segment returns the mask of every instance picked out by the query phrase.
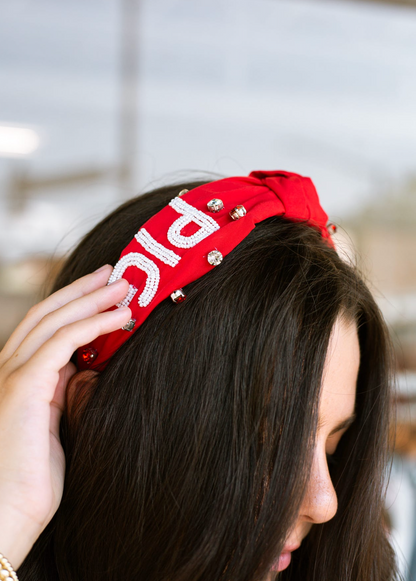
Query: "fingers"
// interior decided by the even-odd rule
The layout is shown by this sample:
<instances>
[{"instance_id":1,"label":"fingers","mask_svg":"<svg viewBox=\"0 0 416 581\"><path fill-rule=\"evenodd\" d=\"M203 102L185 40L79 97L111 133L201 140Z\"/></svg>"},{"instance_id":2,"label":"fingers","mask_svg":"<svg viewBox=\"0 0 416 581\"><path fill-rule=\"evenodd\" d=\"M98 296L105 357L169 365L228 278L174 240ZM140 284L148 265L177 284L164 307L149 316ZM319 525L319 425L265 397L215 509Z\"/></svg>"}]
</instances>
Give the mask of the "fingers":
<instances>
[{"instance_id":1,"label":"fingers","mask_svg":"<svg viewBox=\"0 0 416 581\"><path fill-rule=\"evenodd\" d=\"M0 354L0 367L8 359L10 358L27 335L45 316L72 301L89 294L106 284L113 268L109 265L105 265L100 269L77 280L65 287L52 294L43 301L32 308L10 337Z\"/></svg>"},{"instance_id":2,"label":"fingers","mask_svg":"<svg viewBox=\"0 0 416 581\"><path fill-rule=\"evenodd\" d=\"M113 306L124 298L128 291L129 285L126 280L121 279L110 285L100 288L87 295L81 297L71 301L58 309L47 314L29 333L21 343L9 361L5 365L8 371L12 371L23 364L36 352L38 348L55 334L58 329L82 319L87 319Z\"/></svg>"},{"instance_id":3,"label":"fingers","mask_svg":"<svg viewBox=\"0 0 416 581\"><path fill-rule=\"evenodd\" d=\"M38 398L49 402L53 400L60 377L60 371L68 362L76 349L92 341L99 336L119 329L127 323L131 317L131 310L127 307L122 307L116 310L99 313L89 318L80 320L66 325L58 329L53 336L44 343L30 358L26 363L14 371L13 376L14 389L18 390L21 394L35 391Z\"/></svg>"}]
</instances>

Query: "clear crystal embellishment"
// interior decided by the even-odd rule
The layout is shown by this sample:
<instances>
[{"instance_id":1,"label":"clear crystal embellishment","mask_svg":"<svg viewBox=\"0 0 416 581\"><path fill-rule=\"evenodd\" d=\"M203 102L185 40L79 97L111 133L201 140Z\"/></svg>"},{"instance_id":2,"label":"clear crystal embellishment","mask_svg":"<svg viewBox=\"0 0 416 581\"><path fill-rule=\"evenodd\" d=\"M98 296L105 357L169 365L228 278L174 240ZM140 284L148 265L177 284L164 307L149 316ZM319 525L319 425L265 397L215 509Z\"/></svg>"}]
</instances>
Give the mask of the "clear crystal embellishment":
<instances>
[{"instance_id":1,"label":"clear crystal embellishment","mask_svg":"<svg viewBox=\"0 0 416 581\"><path fill-rule=\"evenodd\" d=\"M217 250L213 250L208 254L207 259L210 265L216 266L218 265L222 262L223 258L223 255Z\"/></svg>"},{"instance_id":2,"label":"clear crystal embellishment","mask_svg":"<svg viewBox=\"0 0 416 581\"><path fill-rule=\"evenodd\" d=\"M137 319L130 319L128 323L124 326L123 325L122 329L127 331L132 332L135 326L136 320Z\"/></svg>"},{"instance_id":3,"label":"clear crystal embellishment","mask_svg":"<svg viewBox=\"0 0 416 581\"><path fill-rule=\"evenodd\" d=\"M229 214L233 220L237 220L245 216L247 212L243 205L237 205Z\"/></svg>"},{"instance_id":4,"label":"clear crystal embellishment","mask_svg":"<svg viewBox=\"0 0 416 581\"><path fill-rule=\"evenodd\" d=\"M216 213L217 212L221 211L224 207L222 200L214 198L207 203L207 207L208 211Z\"/></svg>"}]
</instances>

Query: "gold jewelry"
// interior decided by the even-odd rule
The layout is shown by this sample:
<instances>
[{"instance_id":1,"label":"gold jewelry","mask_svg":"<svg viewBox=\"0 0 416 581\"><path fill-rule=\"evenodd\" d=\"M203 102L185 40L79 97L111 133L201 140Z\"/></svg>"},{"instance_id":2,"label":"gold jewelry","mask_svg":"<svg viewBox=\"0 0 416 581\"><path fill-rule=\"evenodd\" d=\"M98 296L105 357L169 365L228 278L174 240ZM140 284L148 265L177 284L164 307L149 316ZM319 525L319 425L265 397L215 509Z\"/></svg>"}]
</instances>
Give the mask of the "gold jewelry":
<instances>
[{"instance_id":1,"label":"gold jewelry","mask_svg":"<svg viewBox=\"0 0 416 581\"><path fill-rule=\"evenodd\" d=\"M18 578L13 568L7 559L1 554L0 555L0 567L1 565L0 574L0 580L3 581L18 581Z\"/></svg>"}]
</instances>

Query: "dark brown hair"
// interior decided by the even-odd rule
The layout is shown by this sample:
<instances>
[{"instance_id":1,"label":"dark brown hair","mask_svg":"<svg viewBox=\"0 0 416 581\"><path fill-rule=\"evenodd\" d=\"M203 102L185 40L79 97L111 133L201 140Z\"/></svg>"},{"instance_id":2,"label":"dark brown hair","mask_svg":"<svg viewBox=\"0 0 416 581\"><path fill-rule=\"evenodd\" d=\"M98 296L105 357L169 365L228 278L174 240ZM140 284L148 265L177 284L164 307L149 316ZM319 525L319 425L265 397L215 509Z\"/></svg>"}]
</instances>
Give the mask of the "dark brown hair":
<instances>
[{"instance_id":1,"label":"dark brown hair","mask_svg":"<svg viewBox=\"0 0 416 581\"><path fill-rule=\"evenodd\" d=\"M395 579L394 559L382 521L383 491L388 446L390 362L389 345L382 317L370 293L355 269L343 262L313 228L275 216L260 223L214 270L186 287L187 301L176 305L169 298L159 304L144 323L119 350L85 395L79 391L79 402L62 418L61 435L68 463L62 504L18 572L22 581L259 581L265 578L297 516L309 476L324 363L333 324L342 313L356 322L359 332L361 359L357 389L356 421L340 441L331 473L340 504L336 516L328 523L315 526L279 579L334 581L389 581ZM55 290L108 262L114 265L140 226L184 188L191 189L201 181L161 188L125 203L93 229L70 256L56 281Z\"/></svg>"}]
</instances>

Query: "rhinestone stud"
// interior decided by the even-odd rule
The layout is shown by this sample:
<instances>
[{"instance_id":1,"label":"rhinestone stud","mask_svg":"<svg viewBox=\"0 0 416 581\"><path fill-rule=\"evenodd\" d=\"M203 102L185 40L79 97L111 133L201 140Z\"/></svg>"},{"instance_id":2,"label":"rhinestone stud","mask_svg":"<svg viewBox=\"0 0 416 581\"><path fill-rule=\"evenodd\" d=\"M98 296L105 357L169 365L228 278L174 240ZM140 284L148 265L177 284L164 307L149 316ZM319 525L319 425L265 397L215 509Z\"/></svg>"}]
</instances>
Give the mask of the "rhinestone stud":
<instances>
[{"instance_id":1,"label":"rhinestone stud","mask_svg":"<svg viewBox=\"0 0 416 581\"><path fill-rule=\"evenodd\" d=\"M180 191L178 195L180 197L181 197L190 190L187 189L184 189Z\"/></svg>"},{"instance_id":2,"label":"rhinestone stud","mask_svg":"<svg viewBox=\"0 0 416 581\"><path fill-rule=\"evenodd\" d=\"M327 226L327 228L330 233L331 234L335 234L337 231L337 226L334 224L333 223L329 223Z\"/></svg>"},{"instance_id":3,"label":"rhinestone stud","mask_svg":"<svg viewBox=\"0 0 416 581\"><path fill-rule=\"evenodd\" d=\"M98 355L98 351L91 347L87 347L89 348L85 348L82 352L82 360L83 360L85 364L89 365L96 359Z\"/></svg>"},{"instance_id":4,"label":"rhinestone stud","mask_svg":"<svg viewBox=\"0 0 416 581\"><path fill-rule=\"evenodd\" d=\"M217 250L210 251L207 257L208 262L213 266L217 266L218 265L222 262L223 258L223 257L222 253Z\"/></svg>"},{"instance_id":5,"label":"rhinestone stud","mask_svg":"<svg viewBox=\"0 0 416 581\"><path fill-rule=\"evenodd\" d=\"M224 207L222 200L214 198L207 203L207 207L208 211L215 213L221 211Z\"/></svg>"},{"instance_id":6,"label":"rhinestone stud","mask_svg":"<svg viewBox=\"0 0 416 581\"><path fill-rule=\"evenodd\" d=\"M183 302L186 298L186 296L182 289L178 289L171 293L171 295L172 301L175 303L179 303Z\"/></svg>"},{"instance_id":7,"label":"rhinestone stud","mask_svg":"<svg viewBox=\"0 0 416 581\"><path fill-rule=\"evenodd\" d=\"M242 205L237 205L229 214L233 220L237 220L245 216L247 212L246 211L245 207Z\"/></svg>"},{"instance_id":8,"label":"rhinestone stud","mask_svg":"<svg viewBox=\"0 0 416 581\"><path fill-rule=\"evenodd\" d=\"M122 330L126 330L127 331L132 332L134 328L136 323L136 319L130 319L128 323L124 326L123 325Z\"/></svg>"}]
</instances>

